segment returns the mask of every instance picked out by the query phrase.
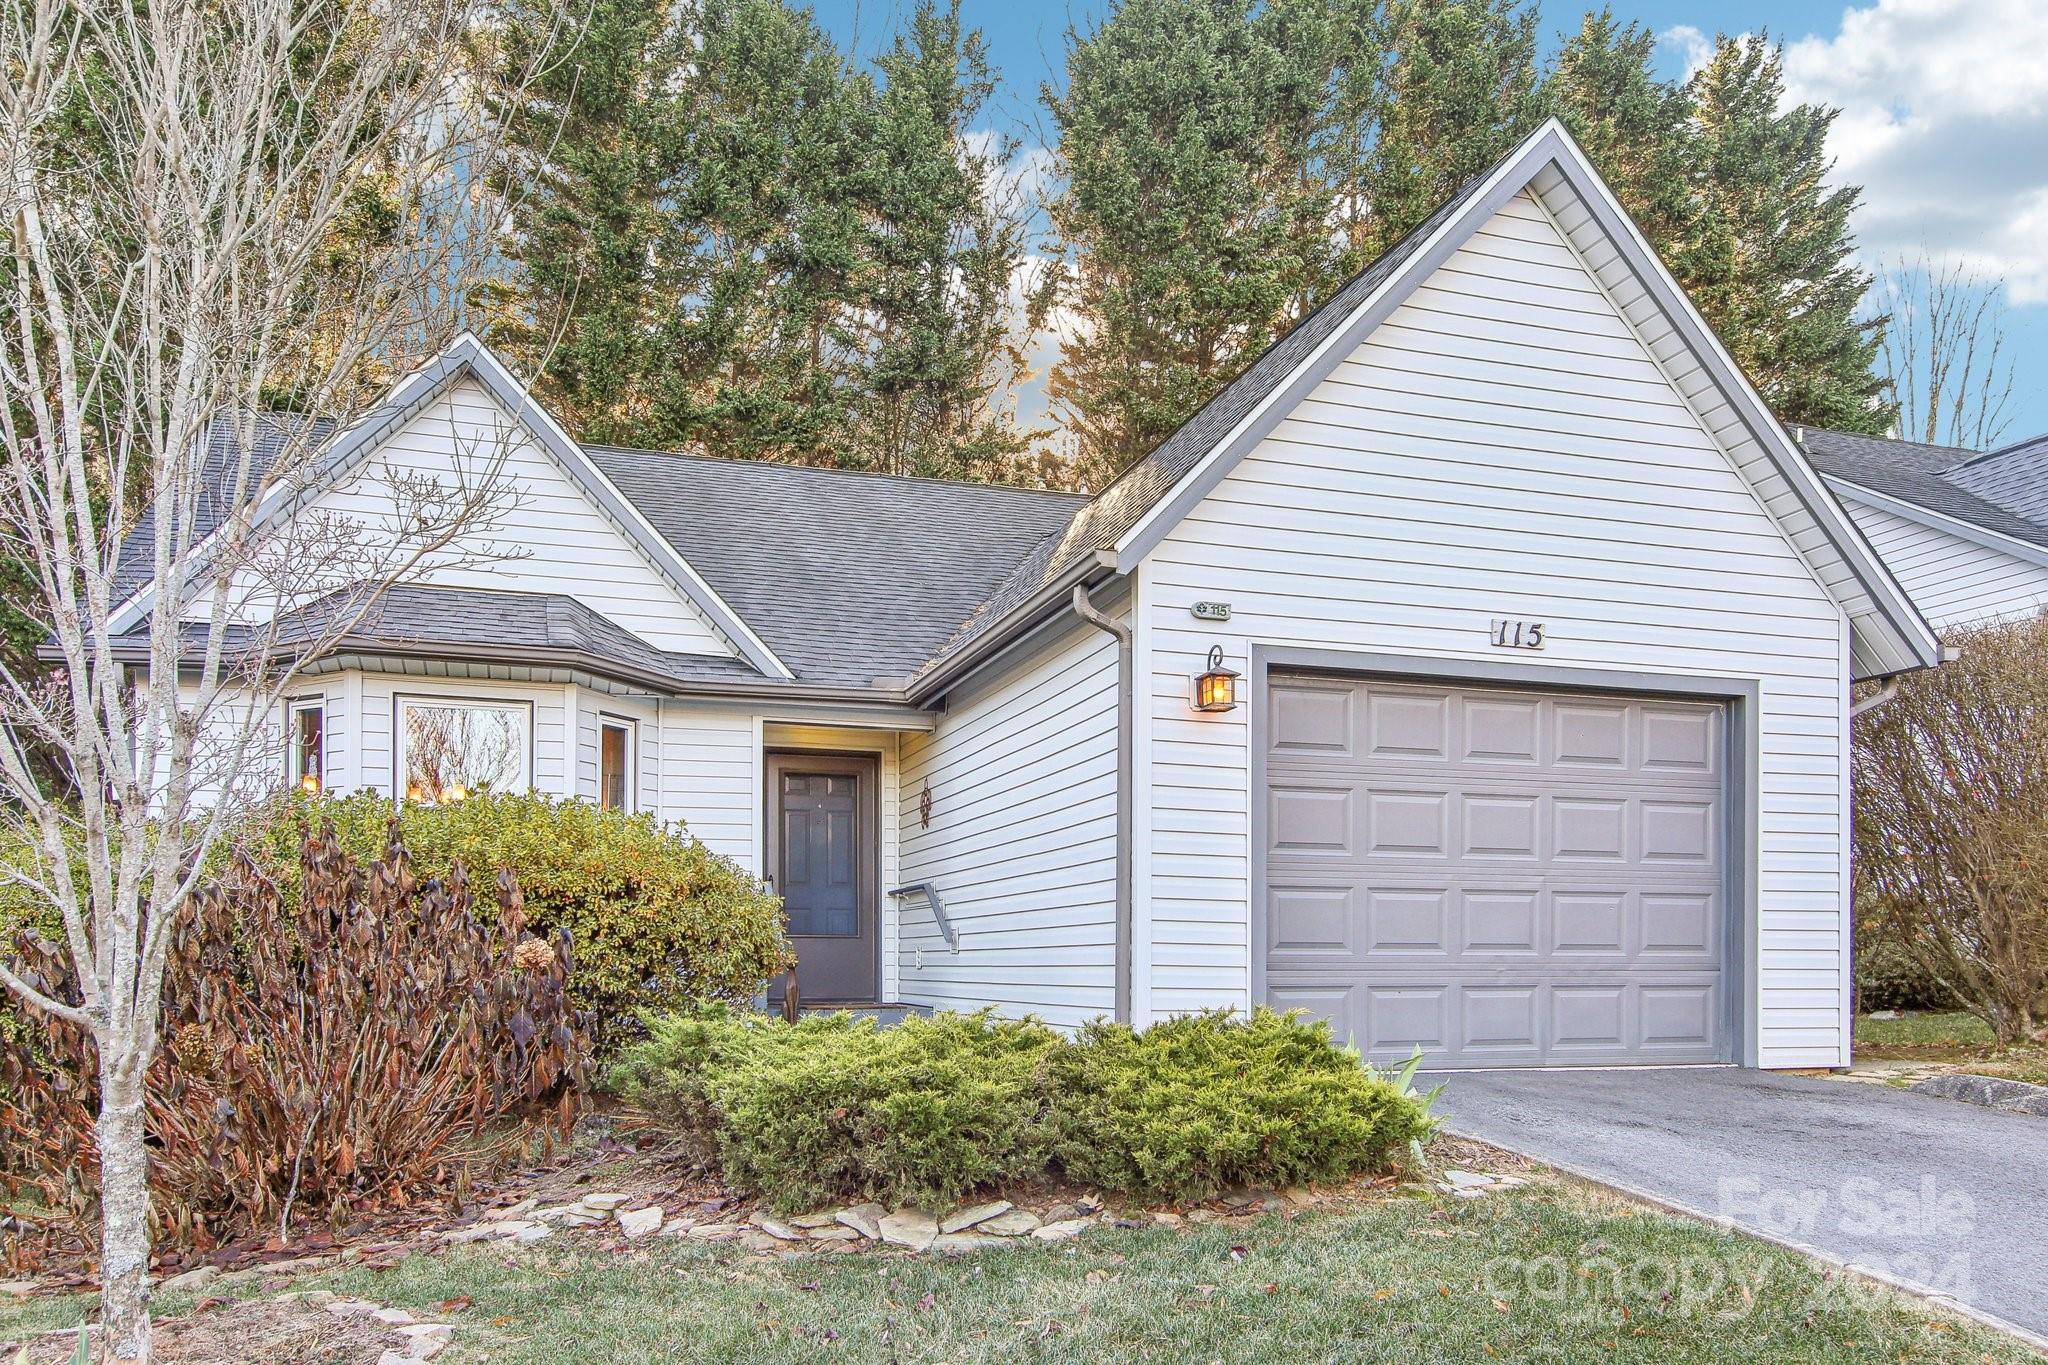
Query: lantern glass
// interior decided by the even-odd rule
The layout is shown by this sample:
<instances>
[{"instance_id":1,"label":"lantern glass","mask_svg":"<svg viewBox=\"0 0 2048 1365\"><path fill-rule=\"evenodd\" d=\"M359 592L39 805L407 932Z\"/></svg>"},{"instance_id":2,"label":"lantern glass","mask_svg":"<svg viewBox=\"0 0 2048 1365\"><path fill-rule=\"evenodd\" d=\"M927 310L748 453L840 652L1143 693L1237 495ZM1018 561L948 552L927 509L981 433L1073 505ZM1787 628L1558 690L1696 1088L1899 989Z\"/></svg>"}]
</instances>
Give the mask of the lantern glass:
<instances>
[{"instance_id":1,"label":"lantern glass","mask_svg":"<svg viewBox=\"0 0 2048 1365\"><path fill-rule=\"evenodd\" d=\"M1236 707L1238 673L1224 666L1221 646L1211 648L1205 671L1195 677L1193 692L1193 709L1204 712L1226 712Z\"/></svg>"}]
</instances>

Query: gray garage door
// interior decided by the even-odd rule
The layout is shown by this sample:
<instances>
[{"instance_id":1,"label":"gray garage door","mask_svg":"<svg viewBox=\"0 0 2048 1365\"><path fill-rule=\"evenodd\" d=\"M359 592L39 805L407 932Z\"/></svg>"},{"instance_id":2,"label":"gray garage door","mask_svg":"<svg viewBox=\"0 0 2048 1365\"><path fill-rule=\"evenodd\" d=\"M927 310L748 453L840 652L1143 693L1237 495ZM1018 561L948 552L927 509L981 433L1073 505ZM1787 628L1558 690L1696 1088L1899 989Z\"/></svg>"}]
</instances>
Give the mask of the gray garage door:
<instances>
[{"instance_id":1,"label":"gray garage door","mask_svg":"<svg viewBox=\"0 0 2048 1365\"><path fill-rule=\"evenodd\" d=\"M1266 997L1279 1008L1306 1007L1381 1061L1405 1057L1419 1044L1433 1065L1472 1066L1728 1061L1726 1022L1725 711L1718 703L1402 683L1309 675L1275 675L1269 683L1264 837Z\"/></svg>"}]
</instances>

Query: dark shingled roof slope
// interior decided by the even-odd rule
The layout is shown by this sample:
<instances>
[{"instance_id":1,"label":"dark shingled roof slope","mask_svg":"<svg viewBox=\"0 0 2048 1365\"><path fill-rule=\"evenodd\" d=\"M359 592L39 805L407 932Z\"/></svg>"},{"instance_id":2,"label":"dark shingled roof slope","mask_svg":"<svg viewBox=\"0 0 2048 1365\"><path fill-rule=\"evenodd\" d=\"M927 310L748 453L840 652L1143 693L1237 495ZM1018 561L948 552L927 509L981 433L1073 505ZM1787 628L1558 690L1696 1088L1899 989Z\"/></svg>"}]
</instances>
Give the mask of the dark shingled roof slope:
<instances>
[{"instance_id":1,"label":"dark shingled roof slope","mask_svg":"<svg viewBox=\"0 0 2048 1365\"><path fill-rule=\"evenodd\" d=\"M882 680L898 685L921 666L1031 548L1070 520L1085 499L1073 494L597 446L585 447L598 467L804 683L865 687Z\"/></svg>"},{"instance_id":2,"label":"dark shingled roof slope","mask_svg":"<svg viewBox=\"0 0 2048 1365\"><path fill-rule=\"evenodd\" d=\"M1948 473L1975 453L1956 448L1808 428L1803 430L1803 449L1817 470L1824 474L2007 536L2048 548L2048 525L2020 516L1959 485Z\"/></svg>"},{"instance_id":3,"label":"dark shingled roof slope","mask_svg":"<svg viewBox=\"0 0 2048 1365\"><path fill-rule=\"evenodd\" d=\"M2048 435L2040 435L1985 454L1975 455L1949 472L1946 477L1972 493L2030 520L2048 523Z\"/></svg>"},{"instance_id":4,"label":"dark shingled roof slope","mask_svg":"<svg viewBox=\"0 0 2048 1365\"><path fill-rule=\"evenodd\" d=\"M927 672L961 652L1010 612L1068 572L1078 561L1115 544L1272 393L1282 387L1312 353L1415 254L1440 225L1459 211L1489 177L1490 171L1467 182L1425 220L1260 355L1152 452L1138 460L1025 557L929 663Z\"/></svg>"},{"instance_id":5,"label":"dark shingled roof slope","mask_svg":"<svg viewBox=\"0 0 2048 1365\"><path fill-rule=\"evenodd\" d=\"M565 595L407 584L387 588L342 637L330 638L339 618L357 610L361 599L341 592L319 599L280 618L267 641L251 626L232 627L229 650L261 646L282 655L311 642L326 642L329 653L391 652L399 654L438 653L459 657L498 657L541 665L586 666L599 673L623 668L650 682L761 681L761 675L743 659L665 651L653 647L579 601ZM196 621L184 629L186 652L202 648L208 629ZM112 641L116 648L146 649L148 632L136 631Z\"/></svg>"},{"instance_id":6,"label":"dark shingled roof slope","mask_svg":"<svg viewBox=\"0 0 2048 1365\"><path fill-rule=\"evenodd\" d=\"M237 468L236 422L224 417L211 421L206 437L206 460L194 513L191 540L196 545L226 518L229 487ZM293 435L311 429L305 448L314 448L324 441L334 423L326 419L313 419L285 413L266 413L255 415L256 442L247 477L251 488L259 485ZM153 510L146 510L123 540L111 589L116 607L150 582L154 571L155 527Z\"/></svg>"}]
</instances>

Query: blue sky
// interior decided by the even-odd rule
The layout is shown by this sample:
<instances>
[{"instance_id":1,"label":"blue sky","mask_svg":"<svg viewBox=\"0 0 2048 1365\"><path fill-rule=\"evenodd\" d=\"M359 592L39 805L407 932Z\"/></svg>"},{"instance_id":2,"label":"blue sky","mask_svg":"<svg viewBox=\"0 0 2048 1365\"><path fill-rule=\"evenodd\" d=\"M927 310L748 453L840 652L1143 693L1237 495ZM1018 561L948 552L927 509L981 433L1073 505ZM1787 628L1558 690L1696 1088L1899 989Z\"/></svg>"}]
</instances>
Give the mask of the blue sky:
<instances>
[{"instance_id":1,"label":"blue sky","mask_svg":"<svg viewBox=\"0 0 2048 1365\"><path fill-rule=\"evenodd\" d=\"M1681 76L1700 43L1715 33L1767 30L1788 44L1788 80L1794 95L1842 108L1832 142L1841 180L1865 186L1865 201L1856 224L1868 265L1926 251L2004 282L2011 342L2018 364L2007 441L2048 430L2048 5L2035 0L1880 0L1848 6L1797 0L1719 4L1614 1L1615 13L1658 31L1666 75ZM1062 78L1064 33L1071 23L1085 28L1106 8L1102 0L1037 5L1019 0L963 0L964 17L986 34L1004 81L986 121L1033 147L1047 140L1038 89ZM886 41L910 0L814 0L820 20L865 56ZM1542 8L1545 43L1554 47L1562 30L1576 27L1585 4L1553 1Z\"/></svg>"}]
</instances>

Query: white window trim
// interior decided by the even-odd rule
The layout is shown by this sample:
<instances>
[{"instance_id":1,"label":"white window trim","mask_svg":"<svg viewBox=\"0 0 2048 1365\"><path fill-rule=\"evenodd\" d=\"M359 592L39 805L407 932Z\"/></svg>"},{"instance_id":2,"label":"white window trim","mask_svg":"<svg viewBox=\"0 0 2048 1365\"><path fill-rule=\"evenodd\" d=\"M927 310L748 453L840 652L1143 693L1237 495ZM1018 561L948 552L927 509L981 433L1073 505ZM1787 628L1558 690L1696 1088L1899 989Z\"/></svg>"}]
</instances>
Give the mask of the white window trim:
<instances>
[{"instance_id":1,"label":"white window trim","mask_svg":"<svg viewBox=\"0 0 2048 1365\"><path fill-rule=\"evenodd\" d=\"M305 774L297 753L298 719L301 713L308 711L321 712L320 733L320 751L317 757L317 770L321 793L328 791L328 742L326 716L327 702L324 692L288 698L284 703L285 717L284 752L285 784L290 788L297 788Z\"/></svg>"},{"instance_id":2,"label":"white window trim","mask_svg":"<svg viewBox=\"0 0 2048 1365\"><path fill-rule=\"evenodd\" d=\"M625 773L623 813L630 814L638 812L638 795L639 723L635 719L599 710L597 714L598 728L596 800L602 809L604 794L604 731L609 728L621 730L625 736Z\"/></svg>"},{"instance_id":3,"label":"white window trim","mask_svg":"<svg viewBox=\"0 0 2048 1365\"><path fill-rule=\"evenodd\" d=\"M526 717L526 741L523 758L523 773L517 786L507 790L515 795L535 790L537 710L535 702L530 698L477 694L394 693L392 699L392 792L394 799L402 802L407 799L407 734L403 718L408 705L481 709L523 710Z\"/></svg>"}]
</instances>

